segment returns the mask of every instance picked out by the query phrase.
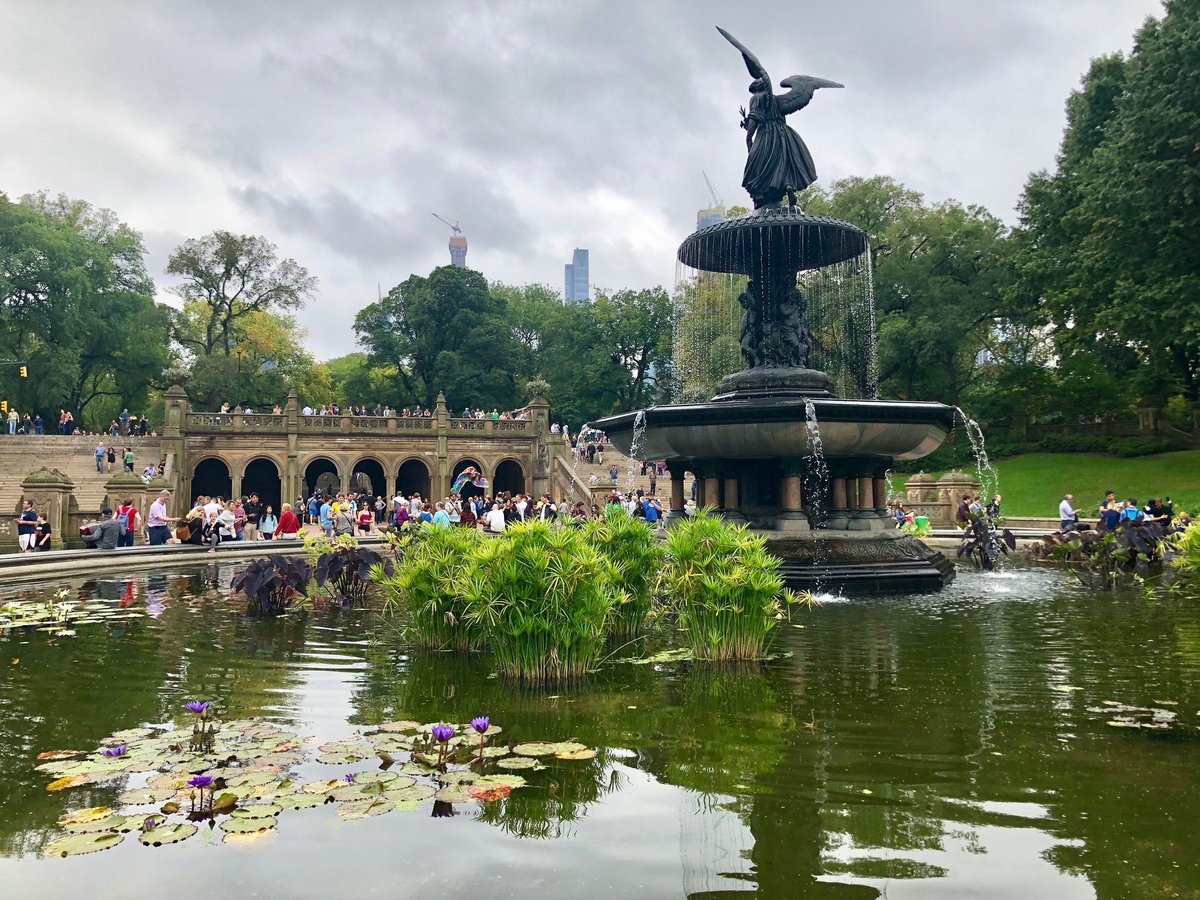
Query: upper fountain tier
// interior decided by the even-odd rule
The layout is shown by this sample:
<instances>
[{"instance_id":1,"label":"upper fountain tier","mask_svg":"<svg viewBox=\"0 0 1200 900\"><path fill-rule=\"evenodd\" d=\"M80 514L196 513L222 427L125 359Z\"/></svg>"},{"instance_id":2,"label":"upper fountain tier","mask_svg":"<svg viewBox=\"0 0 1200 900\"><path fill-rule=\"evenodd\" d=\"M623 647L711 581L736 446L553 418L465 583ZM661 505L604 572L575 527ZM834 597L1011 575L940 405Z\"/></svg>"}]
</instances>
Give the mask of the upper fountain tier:
<instances>
[{"instance_id":1,"label":"upper fountain tier","mask_svg":"<svg viewBox=\"0 0 1200 900\"><path fill-rule=\"evenodd\" d=\"M819 268L852 259L866 251L869 239L863 231L850 223L832 218L806 215L796 207L764 208L740 217L723 221L697 231L684 240L677 253L681 263L698 270L741 274L753 277L770 268L782 268L794 273Z\"/></svg>"}]
</instances>

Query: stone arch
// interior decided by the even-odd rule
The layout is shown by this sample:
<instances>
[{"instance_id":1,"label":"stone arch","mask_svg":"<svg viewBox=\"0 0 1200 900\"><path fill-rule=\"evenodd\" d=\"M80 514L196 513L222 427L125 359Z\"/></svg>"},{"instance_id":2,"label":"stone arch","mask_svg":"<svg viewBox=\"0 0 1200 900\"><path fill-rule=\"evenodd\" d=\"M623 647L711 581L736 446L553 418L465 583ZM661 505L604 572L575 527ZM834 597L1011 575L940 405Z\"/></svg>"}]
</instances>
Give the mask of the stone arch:
<instances>
[{"instance_id":1,"label":"stone arch","mask_svg":"<svg viewBox=\"0 0 1200 900\"><path fill-rule=\"evenodd\" d=\"M526 492L526 480L523 466L518 460L511 458L505 458L497 463L494 470L494 477L492 481L492 489L493 493L508 492L514 494Z\"/></svg>"},{"instance_id":2,"label":"stone arch","mask_svg":"<svg viewBox=\"0 0 1200 900\"><path fill-rule=\"evenodd\" d=\"M270 456L257 456L246 462L243 472L241 488L242 494L248 497L253 493L257 493L264 511L267 505L271 505L276 518L280 514L282 499L282 487L281 468L276 460Z\"/></svg>"},{"instance_id":3,"label":"stone arch","mask_svg":"<svg viewBox=\"0 0 1200 900\"><path fill-rule=\"evenodd\" d=\"M327 456L317 455L306 460L303 476L305 497L310 496L314 489L319 489L323 492L335 494L340 491L341 480L340 469L336 461Z\"/></svg>"},{"instance_id":4,"label":"stone arch","mask_svg":"<svg viewBox=\"0 0 1200 900\"><path fill-rule=\"evenodd\" d=\"M350 486L352 491L367 493L373 498L377 496L384 497L387 491L386 468L380 460L373 456L364 456L355 461L351 468Z\"/></svg>"},{"instance_id":5,"label":"stone arch","mask_svg":"<svg viewBox=\"0 0 1200 900\"><path fill-rule=\"evenodd\" d=\"M192 500L201 495L210 496L217 496L229 499L232 493L232 477L229 465L223 458L214 455L198 460L193 467L190 487Z\"/></svg>"},{"instance_id":6,"label":"stone arch","mask_svg":"<svg viewBox=\"0 0 1200 900\"><path fill-rule=\"evenodd\" d=\"M398 468L396 476L397 491L407 498L414 493L418 493L424 497L431 497L431 474L428 464L422 459L418 457L410 457L402 462Z\"/></svg>"},{"instance_id":7,"label":"stone arch","mask_svg":"<svg viewBox=\"0 0 1200 900\"><path fill-rule=\"evenodd\" d=\"M486 476L486 469L476 458L464 456L458 459L451 470L448 488L452 488L453 484L460 474L470 466L474 466L477 471ZM481 489L468 481L460 490L460 496L465 499L474 496L493 493L493 488Z\"/></svg>"}]
</instances>

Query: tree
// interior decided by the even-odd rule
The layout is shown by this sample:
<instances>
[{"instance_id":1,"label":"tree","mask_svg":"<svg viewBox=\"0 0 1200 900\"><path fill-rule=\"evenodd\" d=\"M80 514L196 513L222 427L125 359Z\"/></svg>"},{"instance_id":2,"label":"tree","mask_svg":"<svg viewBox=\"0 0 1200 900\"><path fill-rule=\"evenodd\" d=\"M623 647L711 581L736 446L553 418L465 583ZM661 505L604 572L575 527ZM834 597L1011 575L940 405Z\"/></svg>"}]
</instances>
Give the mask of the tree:
<instances>
[{"instance_id":1,"label":"tree","mask_svg":"<svg viewBox=\"0 0 1200 900\"><path fill-rule=\"evenodd\" d=\"M188 390L195 397L202 397L210 405L218 401L218 383L231 387L244 367L230 362L252 316L298 309L315 295L317 280L292 259L278 260L276 247L263 237L232 234L227 231L216 231L202 238L187 240L170 255L166 272L183 280L171 290L184 300L184 310L175 323L174 338L206 376L209 387L205 392L189 378ZM214 362L215 357L224 357L226 362Z\"/></svg>"},{"instance_id":2,"label":"tree","mask_svg":"<svg viewBox=\"0 0 1200 900\"><path fill-rule=\"evenodd\" d=\"M564 303L556 292L543 285L514 286L496 283L490 287L493 294L504 299L517 348L515 356L518 376L526 380L540 375L550 386L547 398L552 408L552 416L576 425L616 411L621 385L631 377L614 359L597 320L595 306L590 303Z\"/></svg>"},{"instance_id":3,"label":"tree","mask_svg":"<svg viewBox=\"0 0 1200 900\"><path fill-rule=\"evenodd\" d=\"M599 294L593 305L600 336L620 367L631 375L629 380L619 386L618 401L622 410L631 410L663 397L673 360L672 335L673 310L670 297L661 286L638 291L622 290L611 295Z\"/></svg>"},{"instance_id":4,"label":"tree","mask_svg":"<svg viewBox=\"0 0 1200 900\"><path fill-rule=\"evenodd\" d=\"M741 312L737 298L744 290L747 280L745 276L728 276L720 274L700 273L677 284L675 303L679 311L674 364L682 398L689 401L706 400L714 394L721 378L742 368L743 364L738 337Z\"/></svg>"},{"instance_id":5,"label":"tree","mask_svg":"<svg viewBox=\"0 0 1200 900\"><path fill-rule=\"evenodd\" d=\"M113 211L95 208L83 201L42 193L26 196L16 205L0 194L0 348L5 357L27 361L31 378L17 381L10 372L0 372L7 396L25 409L39 410L48 418L55 417L59 408L69 408L86 423L98 428L108 423L93 407L109 405L137 407L145 402L149 387L158 380L169 360L168 313L153 301L154 286L145 269L142 235L118 220Z\"/></svg>"},{"instance_id":6,"label":"tree","mask_svg":"<svg viewBox=\"0 0 1200 900\"><path fill-rule=\"evenodd\" d=\"M518 394L513 362L516 346L503 297L493 296L480 273L447 265L436 269L427 277L414 275L390 290L385 297L361 310L354 321L360 345L367 349L371 365L392 367L410 400L431 406L441 391L452 405L467 404L477 406L511 408Z\"/></svg>"},{"instance_id":7,"label":"tree","mask_svg":"<svg viewBox=\"0 0 1200 900\"><path fill-rule=\"evenodd\" d=\"M885 176L840 179L828 188L810 187L801 198L806 212L844 219L862 228L870 238L877 316L880 394L908 399L937 400L956 405L982 373L976 359L1003 324L1004 312L1001 289L1006 273L1004 262L1006 230L1001 222L980 206L963 206L952 199L929 207L920 194Z\"/></svg>"}]
</instances>

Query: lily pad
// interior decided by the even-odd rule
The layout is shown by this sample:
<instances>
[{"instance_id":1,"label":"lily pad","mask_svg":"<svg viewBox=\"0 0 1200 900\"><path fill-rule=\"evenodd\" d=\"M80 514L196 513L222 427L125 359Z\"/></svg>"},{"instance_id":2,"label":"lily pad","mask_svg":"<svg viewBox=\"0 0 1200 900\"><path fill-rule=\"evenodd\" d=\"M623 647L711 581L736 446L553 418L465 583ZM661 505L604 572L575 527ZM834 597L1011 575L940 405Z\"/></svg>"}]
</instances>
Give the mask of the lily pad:
<instances>
[{"instance_id":1,"label":"lily pad","mask_svg":"<svg viewBox=\"0 0 1200 900\"><path fill-rule=\"evenodd\" d=\"M239 799L237 794L230 792L225 792L218 795L213 799L212 808L215 811L222 811L229 810L236 806Z\"/></svg>"},{"instance_id":2,"label":"lily pad","mask_svg":"<svg viewBox=\"0 0 1200 900\"><path fill-rule=\"evenodd\" d=\"M494 802L509 797L513 788L503 785L470 785L468 790L472 797L483 802Z\"/></svg>"},{"instance_id":3,"label":"lily pad","mask_svg":"<svg viewBox=\"0 0 1200 900\"><path fill-rule=\"evenodd\" d=\"M440 789L435 795L436 799L443 802L452 803L464 803L475 802L476 798L468 791L466 786L460 785L452 785Z\"/></svg>"},{"instance_id":4,"label":"lily pad","mask_svg":"<svg viewBox=\"0 0 1200 900\"><path fill-rule=\"evenodd\" d=\"M392 811L394 804L381 796L350 801L338 804L336 810L339 817L350 820L379 815Z\"/></svg>"},{"instance_id":5,"label":"lily pad","mask_svg":"<svg viewBox=\"0 0 1200 900\"><path fill-rule=\"evenodd\" d=\"M398 771L402 774L407 775L424 776L431 775L436 773L436 769L419 763L410 761L402 766Z\"/></svg>"},{"instance_id":6,"label":"lily pad","mask_svg":"<svg viewBox=\"0 0 1200 900\"><path fill-rule=\"evenodd\" d=\"M303 793L323 796L327 795L337 788L345 784L344 780L338 779L331 779L326 781L314 782L303 785L300 789Z\"/></svg>"},{"instance_id":7,"label":"lily pad","mask_svg":"<svg viewBox=\"0 0 1200 900\"><path fill-rule=\"evenodd\" d=\"M63 825L81 824L98 821L107 818L112 815L112 808L105 806L76 810L65 814L58 819L58 824Z\"/></svg>"},{"instance_id":8,"label":"lily pad","mask_svg":"<svg viewBox=\"0 0 1200 900\"><path fill-rule=\"evenodd\" d=\"M422 724L418 722L406 720L381 723L378 727L379 731L391 733L414 732L421 728Z\"/></svg>"},{"instance_id":9,"label":"lily pad","mask_svg":"<svg viewBox=\"0 0 1200 900\"><path fill-rule=\"evenodd\" d=\"M527 743L519 744L512 748L512 752L520 756L532 757L547 756L553 755L559 751L560 744L545 742L529 742Z\"/></svg>"},{"instance_id":10,"label":"lily pad","mask_svg":"<svg viewBox=\"0 0 1200 900\"><path fill-rule=\"evenodd\" d=\"M254 804L236 808L232 811L231 815L236 818L258 819L259 818L271 818L276 816L282 811L282 807L272 804Z\"/></svg>"},{"instance_id":11,"label":"lily pad","mask_svg":"<svg viewBox=\"0 0 1200 900\"><path fill-rule=\"evenodd\" d=\"M479 777L478 773L466 770L441 773L437 775L437 780L443 784L462 784L476 781Z\"/></svg>"},{"instance_id":12,"label":"lily pad","mask_svg":"<svg viewBox=\"0 0 1200 900\"><path fill-rule=\"evenodd\" d=\"M44 855L63 857L87 854L109 849L121 843L124 838L124 834L113 832L100 832L102 833L70 834L58 838L50 842L43 850Z\"/></svg>"},{"instance_id":13,"label":"lily pad","mask_svg":"<svg viewBox=\"0 0 1200 900\"><path fill-rule=\"evenodd\" d=\"M222 843L234 845L247 844L254 844L269 839L273 839L277 834L277 830L272 828L261 831L244 833L225 833L222 838Z\"/></svg>"},{"instance_id":14,"label":"lily pad","mask_svg":"<svg viewBox=\"0 0 1200 900\"><path fill-rule=\"evenodd\" d=\"M521 776L502 773L481 776L475 784L478 786L493 785L500 786L507 786L514 789L525 786L527 783L526 779Z\"/></svg>"},{"instance_id":15,"label":"lily pad","mask_svg":"<svg viewBox=\"0 0 1200 900\"><path fill-rule=\"evenodd\" d=\"M49 784L46 789L49 792L57 792L81 784L86 783L84 776L78 775L65 776L54 781Z\"/></svg>"},{"instance_id":16,"label":"lily pad","mask_svg":"<svg viewBox=\"0 0 1200 900\"><path fill-rule=\"evenodd\" d=\"M431 786L422 784L407 787L396 790L389 790L383 796L388 800L396 804L407 803L418 803L433 797L437 791Z\"/></svg>"},{"instance_id":17,"label":"lily pad","mask_svg":"<svg viewBox=\"0 0 1200 900\"><path fill-rule=\"evenodd\" d=\"M142 738L150 736L154 734L154 730L146 727L139 727L118 731L113 733L108 740L118 744L132 742Z\"/></svg>"},{"instance_id":18,"label":"lily pad","mask_svg":"<svg viewBox=\"0 0 1200 900\"><path fill-rule=\"evenodd\" d=\"M497 758L508 755L511 752L507 746L498 745L485 747L483 754L484 758Z\"/></svg>"},{"instance_id":19,"label":"lily pad","mask_svg":"<svg viewBox=\"0 0 1200 900\"><path fill-rule=\"evenodd\" d=\"M275 803L286 809L301 809L314 808L325 804L327 798L321 795L300 793L282 796L276 799Z\"/></svg>"},{"instance_id":20,"label":"lily pad","mask_svg":"<svg viewBox=\"0 0 1200 900\"><path fill-rule=\"evenodd\" d=\"M512 770L534 769L541 768L540 763L535 759L523 756L513 756L497 760L496 765L501 768Z\"/></svg>"},{"instance_id":21,"label":"lily pad","mask_svg":"<svg viewBox=\"0 0 1200 900\"><path fill-rule=\"evenodd\" d=\"M584 747L577 750L571 750L560 752L555 754L556 758L566 760L584 760L594 758L597 754L597 750Z\"/></svg>"},{"instance_id":22,"label":"lily pad","mask_svg":"<svg viewBox=\"0 0 1200 900\"><path fill-rule=\"evenodd\" d=\"M220 825L221 830L229 834L246 834L274 829L277 821L274 817L260 818L239 818L231 817L223 820Z\"/></svg>"},{"instance_id":23,"label":"lily pad","mask_svg":"<svg viewBox=\"0 0 1200 900\"><path fill-rule=\"evenodd\" d=\"M108 831L115 832L129 832L140 826L142 820L141 816L111 815L103 819L90 822L64 824L65 831L79 834L104 832Z\"/></svg>"},{"instance_id":24,"label":"lily pad","mask_svg":"<svg viewBox=\"0 0 1200 900\"><path fill-rule=\"evenodd\" d=\"M120 794L117 799L121 803L125 805L140 805L161 803L170 799L177 793L176 789L166 788L152 788L147 787L128 790Z\"/></svg>"},{"instance_id":25,"label":"lily pad","mask_svg":"<svg viewBox=\"0 0 1200 900\"><path fill-rule=\"evenodd\" d=\"M153 828L142 832L139 837L139 841L146 846L159 846L178 843L196 834L198 830L194 824L188 823L179 823Z\"/></svg>"},{"instance_id":26,"label":"lily pad","mask_svg":"<svg viewBox=\"0 0 1200 900\"><path fill-rule=\"evenodd\" d=\"M335 752L325 752L320 754L316 757L316 761L323 764L332 765L344 765L359 762L367 758L368 754L359 748L349 750L343 750Z\"/></svg>"}]
</instances>

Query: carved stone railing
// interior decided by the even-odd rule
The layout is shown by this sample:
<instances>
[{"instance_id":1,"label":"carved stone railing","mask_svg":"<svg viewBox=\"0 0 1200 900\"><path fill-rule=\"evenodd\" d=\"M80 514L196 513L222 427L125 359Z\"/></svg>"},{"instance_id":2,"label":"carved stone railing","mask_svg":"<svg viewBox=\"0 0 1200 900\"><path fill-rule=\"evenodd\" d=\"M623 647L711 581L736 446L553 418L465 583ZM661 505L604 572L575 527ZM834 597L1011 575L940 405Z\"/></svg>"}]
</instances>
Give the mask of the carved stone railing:
<instances>
[{"instance_id":1,"label":"carved stone railing","mask_svg":"<svg viewBox=\"0 0 1200 900\"><path fill-rule=\"evenodd\" d=\"M437 419L433 417L399 417L394 419L398 431L437 431Z\"/></svg>"},{"instance_id":2,"label":"carved stone railing","mask_svg":"<svg viewBox=\"0 0 1200 900\"><path fill-rule=\"evenodd\" d=\"M187 419L187 426L189 431L202 431L232 428L233 418L231 414L213 413L189 413Z\"/></svg>"},{"instance_id":3,"label":"carved stone railing","mask_svg":"<svg viewBox=\"0 0 1200 900\"><path fill-rule=\"evenodd\" d=\"M334 416L315 416L301 416L299 422L301 430L339 430L341 425L341 418Z\"/></svg>"},{"instance_id":4,"label":"carved stone railing","mask_svg":"<svg viewBox=\"0 0 1200 900\"><path fill-rule=\"evenodd\" d=\"M481 432L488 431L487 427L489 420L470 418L472 419L450 419L450 426L451 430L459 430Z\"/></svg>"},{"instance_id":5,"label":"carved stone railing","mask_svg":"<svg viewBox=\"0 0 1200 900\"><path fill-rule=\"evenodd\" d=\"M495 432L526 432L530 430L531 423L526 420L501 420L493 422Z\"/></svg>"},{"instance_id":6,"label":"carved stone railing","mask_svg":"<svg viewBox=\"0 0 1200 900\"><path fill-rule=\"evenodd\" d=\"M295 427L299 433L386 434L408 434L437 435L445 430L483 437L534 437L536 432L531 421L426 417L399 417L298 415ZM242 434L284 434L289 432L289 417L285 414L259 414L189 412L184 417L183 432L195 434L229 433Z\"/></svg>"},{"instance_id":7,"label":"carved stone railing","mask_svg":"<svg viewBox=\"0 0 1200 900\"><path fill-rule=\"evenodd\" d=\"M273 431L286 431L287 425L287 419L285 415L279 414L248 414L242 416L242 425L244 429L259 429Z\"/></svg>"},{"instance_id":8,"label":"carved stone railing","mask_svg":"<svg viewBox=\"0 0 1200 900\"><path fill-rule=\"evenodd\" d=\"M362 431L385 431L388 427L389 418L385 417L365 416L358 416L349 418L351 430Z\"/></svg>"}]
</instances>

